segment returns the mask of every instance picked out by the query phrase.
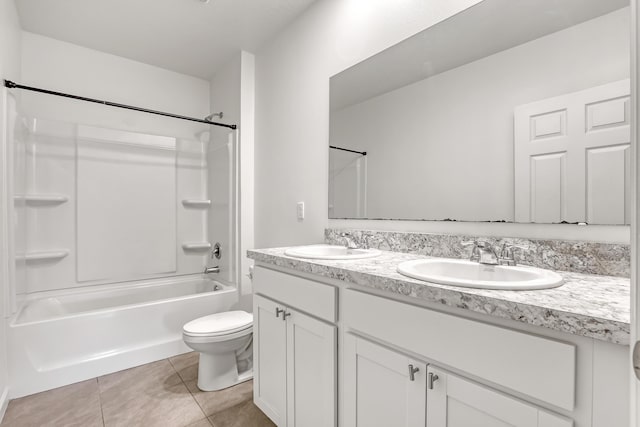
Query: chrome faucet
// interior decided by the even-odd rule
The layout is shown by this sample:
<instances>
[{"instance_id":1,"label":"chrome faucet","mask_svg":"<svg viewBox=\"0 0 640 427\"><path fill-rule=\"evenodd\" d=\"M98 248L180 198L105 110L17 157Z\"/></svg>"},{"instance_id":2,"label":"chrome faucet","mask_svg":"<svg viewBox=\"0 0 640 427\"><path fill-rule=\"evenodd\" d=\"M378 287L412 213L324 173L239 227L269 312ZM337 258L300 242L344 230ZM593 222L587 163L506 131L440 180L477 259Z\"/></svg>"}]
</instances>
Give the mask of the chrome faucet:
<instances>
[{"instance_id":1,"label":"chrome faucet","mask_svg":"<svg viewBox=\"0 0 640 427\"><path fill-rule=\"evenodd\" d=\"M218 243L216 243L211 253L211 259L220 259L222 255L221 252L221 245ZM210 267L206 267L205 265L204 274L216 273L220 273L220 267L218 266Z\"/></svg>"},{"instance_id":2,"label":"chrome faucet","mask_svg":"<svg viewBox=\"0 0 640 427\"><path fill-rule=\"evenodd\" d=\"M220 268L219 266L216 266L212 267L205 267L204 272L204 274L216 273L220 273Z\"/></svg>"},{"instance_id":3,"label":"chrome faucet","mask_svg":"<svg viewBox=\"0 0 640 427\"><path fill-rule=\"evenodd\" d=\"M344 240L344 244L347 249L358 249L357 245L352 238L352 234L349 232L342 232L339 236Z\"/></svg>"},{"instance_id":4,"label":"chrome faucet","mask_svg":"<svg viewBox=\"0 0 640 427\"><path fill-rule=\"evenodd\" d=\"M491 244L485 241L479 240L475 241L470 241L462 242L462 246L473 246L469 260L472 261L479 262L480 264L491 265L497 265L500 263L500 259L495 250Z\"/></svg>"},{"instance_id":5,"label":"chrome faucet","mask_svg":"<svg viewBox=\"0 0 640 427\"><path fill-rule=\"evenodd\" d=\"M516 266L516 262L514 250L516 249L520 249L524 251L528 251L529 247L522 245L504 243L502 247L499 259L499 264L502 265L512 266Z\"/></svg>"}]
</instances>

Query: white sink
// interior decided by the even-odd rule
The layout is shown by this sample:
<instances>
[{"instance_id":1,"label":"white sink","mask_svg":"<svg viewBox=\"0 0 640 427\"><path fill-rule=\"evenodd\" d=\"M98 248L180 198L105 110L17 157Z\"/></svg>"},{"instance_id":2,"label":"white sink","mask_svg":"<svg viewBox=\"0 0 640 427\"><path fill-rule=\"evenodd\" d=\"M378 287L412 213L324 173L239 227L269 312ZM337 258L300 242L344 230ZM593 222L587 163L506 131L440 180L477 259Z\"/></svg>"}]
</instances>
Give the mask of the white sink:
<instances>
[{"instance_id":1,"label":"white sink","mask_svg":"<svg viewBox=\"0 0 640 427\"><path fill-rule=\"evenodd\" d=\"M376 249L349 249L343 246L319 244L321 245L313 245L297 247L288 249L285 251L285 255L293 257L312 259L339 260L373 258L378 256L382 253Z\"/></svg>"},{"instance_id":2,"label":"white sink","mask_svg":"<svg viewBox=\"0 0 640 427\"><path fill-rule=\"evenodd\" d=\"M405 276L433 283L464 287L503 290L529 290L553 288L562 285L562 277L554 272L538 268L519 266L497 266L481 264L465 260L443 259L421 259L401 263L396 270Z\"/></svg>"}]
</instances>

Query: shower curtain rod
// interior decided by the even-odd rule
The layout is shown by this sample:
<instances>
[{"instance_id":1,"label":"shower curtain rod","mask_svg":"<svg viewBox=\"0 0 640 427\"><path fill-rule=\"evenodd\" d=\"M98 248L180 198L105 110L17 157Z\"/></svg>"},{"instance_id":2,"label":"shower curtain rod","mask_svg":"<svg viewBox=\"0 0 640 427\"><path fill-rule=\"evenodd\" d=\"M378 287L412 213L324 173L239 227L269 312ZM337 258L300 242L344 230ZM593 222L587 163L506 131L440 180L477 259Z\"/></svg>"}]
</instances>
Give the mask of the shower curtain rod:
<instances>
[{"instance_id":1,"label":"shower curtain rod","mask_svg":"<svg viewBox=\"0 0 640 427\"><path fill-rule=\"evenodd\" d=\"M137 111L158 115L184 120L224 127L232 129L237 129L236 124L227 124L185 116L154 110L123 104L69 94L33 87L21 85L9 80L4 80L4 87L20 89L42 93L89 102L101 104L108 106Z\"/></svg>"},{"instance_id":2,"label":"shower curtain rod","mask_svg":"<svg viewBox=\"0 0 640 427\"><path fill-rule=\"evenodd\" d=\"M344 151L359 154L364 156L368 155L366 151L362 152L344 148L330 145L329 148Z\"/></svg>"}]
</instances>

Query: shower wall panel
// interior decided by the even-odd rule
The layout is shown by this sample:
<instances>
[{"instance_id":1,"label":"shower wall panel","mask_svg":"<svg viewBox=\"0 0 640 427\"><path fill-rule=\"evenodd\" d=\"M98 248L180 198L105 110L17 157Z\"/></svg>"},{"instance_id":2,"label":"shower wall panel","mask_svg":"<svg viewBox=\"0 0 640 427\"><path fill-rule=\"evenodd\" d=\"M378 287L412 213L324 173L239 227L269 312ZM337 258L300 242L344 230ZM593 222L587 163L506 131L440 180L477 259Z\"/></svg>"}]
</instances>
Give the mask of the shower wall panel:
<instances>
[{"instance_id":1,"label":"shower wall panel","mask_svg":"<svg viewBox=\"0 0 640 427\"><path fill-rule=\"evenodd\" d=\"M174 276L201 272L208 258L207 216L209 212L205 145L194 131L192 139L69 123L23 117L24 182L15 202L24 209L26 242L17 254L17 260L26 266L26 285L18 293L30 293L158 277ZM203 203L193 205L184 201L195 201Z\"/></svg>"},{"instance_id":2,"label":"shower wall panel","mask_svg":"<svg viewBox=\"0 0 640 427\"><path fill-rule=\"evenodd\" d=\"M77 279L81 282L97 280L115 280L157 274L171 274L176 272L176 142L174 138L83 126L79 126L77 148Z\"/></svg>"}]
</instances>

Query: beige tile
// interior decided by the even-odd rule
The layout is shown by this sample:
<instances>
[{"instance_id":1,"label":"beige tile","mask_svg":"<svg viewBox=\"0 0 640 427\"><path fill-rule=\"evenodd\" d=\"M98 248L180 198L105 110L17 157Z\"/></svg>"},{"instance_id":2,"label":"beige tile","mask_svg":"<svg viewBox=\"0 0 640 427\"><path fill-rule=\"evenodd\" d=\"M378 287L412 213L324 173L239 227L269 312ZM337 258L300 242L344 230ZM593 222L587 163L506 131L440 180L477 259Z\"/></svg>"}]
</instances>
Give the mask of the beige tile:
<instances>
[{"instance_id":1,"label":"beige tile","mask_svg":"<svg viewBox=\"0 0 640 427\"><path fill-rule=\"evenodd\" d=\"M105 393L114 390L114 393L130 392L135 394L141 389L146 389L150 387L162 385L171 386L182 383L180 378L171 364L168 360L164 359L159 361L106 375L98 378L99 389L101 393Z\"/></svg>"},{"instance_id":2,"label":"beige tile","mask_svg":"<svg viewBox=\"0 0 640 427\"><path fill-rule=\"evenodd\" d=\"M205 419L199 421L195 423L189 425L186 427L212 427L212 424L209 419L205 418Z\"/></svg>"},{"instance_id":3,"label":"beige tile","mask_svg":"<svg viewBox=\"0 0 640 427\"><path fill-rule=\"evenodd\" d=\"M190 352L178 356L172 357L169 360L172 365L184 382L195 380L197 379L199 357L199 353L195 352Z\"/></svg>"},{"instance_id":4,"label":"beige tile","mask_svg":"<svg viewBox=\"0 0 640 427\"><path fill-rule=\"evenodd\" d=\"M238 405L245 402L253 400L253 381L248 381L226 389L218 391L205 392L201 391L197 388L197 382L194 380L185 383L206 415L209 416Z\"/></svg>"},{"instance_id":5,"label":"beige tile","mask_svg":"<svg viewBox=\"0 0 640 427\"><path fill-rule=\"evenodd\" d=\"M105 426L110 427L114 426L175 427L183 427L201 421L206 417L167 359L105 376L98 379Z\"/></svg>"},{"instance_id":6,"label":"beige tile","mask_svg":"<svg viewBox=\"0 0 640 427\"><path fill-rule=\"evenodd\" d=\"M227 409L214 415L209 418L214 427L275 427L275 424L258 408L254 405L253 401L248 401Z\"/></svg>"},{"instance_id":7,"label":"beige tile","mask_svg":"<svg viewBox=\"0 0 640 427\"><path fill-rule=\"evenodd\" d=\"M93 379L13 400L9 404L1 425L3 427L42 427L47 426L84 427L103 426L97 380Z\"/></svg>"}]
</instances>

